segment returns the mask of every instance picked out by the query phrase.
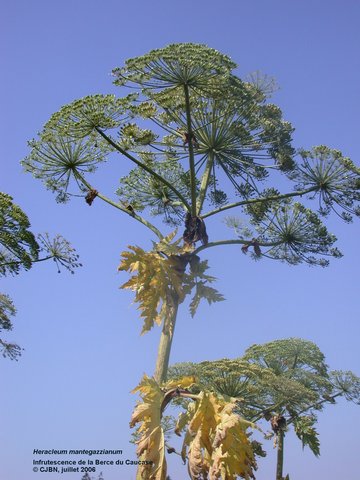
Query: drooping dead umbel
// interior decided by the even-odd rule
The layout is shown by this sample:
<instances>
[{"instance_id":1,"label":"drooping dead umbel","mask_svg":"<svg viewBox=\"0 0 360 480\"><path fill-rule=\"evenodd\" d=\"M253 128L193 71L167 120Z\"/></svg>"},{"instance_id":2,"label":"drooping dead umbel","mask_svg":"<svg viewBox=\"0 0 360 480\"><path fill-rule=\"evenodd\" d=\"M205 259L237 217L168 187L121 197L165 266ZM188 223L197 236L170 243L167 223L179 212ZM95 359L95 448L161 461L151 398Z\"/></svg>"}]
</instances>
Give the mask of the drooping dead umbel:
<instances>
[{"instance_id":1,"label":"drooping dead umbel","mask_svg":"<svg viewBox=\"0 0 360 480\"><path fill-rule=\"evenodd\" d=\"M205 224L202 218L198 216L193 216L189 213L187 213L185 221L185 230L183 234L183 238L185 243L190 245L194 244L198 241L201 241L203 245L208 245L208 237Z\"/></svg>"},{"instance_id":2,"label":"drooping dead umbel","mask_svg":"<svg viewBox=\"0 0 360 480\"><path fill-rule=\"evenodd\" d=\"M97 196L98 195L98 191L94 189L90 189L86 196L85 195L85 200L88 205L91 206L94 200Z\"/></svg>"}]
</instances>

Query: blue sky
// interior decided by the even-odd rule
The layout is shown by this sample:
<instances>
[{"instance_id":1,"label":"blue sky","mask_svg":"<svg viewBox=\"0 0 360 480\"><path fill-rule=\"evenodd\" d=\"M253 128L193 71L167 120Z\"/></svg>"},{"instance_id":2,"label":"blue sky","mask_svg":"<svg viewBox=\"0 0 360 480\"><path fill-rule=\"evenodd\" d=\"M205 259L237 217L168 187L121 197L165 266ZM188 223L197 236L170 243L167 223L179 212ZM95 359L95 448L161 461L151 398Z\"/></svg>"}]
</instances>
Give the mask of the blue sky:
<instances>
[{"instance_id":1,"label":"blue sky","mask_svg":"<svg viewBox=\"0 0 360 480\"><path fill-rule=\"evenodd\" d=\"M281 89L272 98L295 128L294 146L307 148L321 143L340 150L357 164L360 96L359 3L351 0L284 1L205 0L172 2L162 0L130 2L81 0L27 1L14 0L1 6L1 106L1 190L10 193L31 219L33 232L60 233L76 247L84 265L75 275L57 274L54 264L39 265L17 277L3 279L1 290L11 295L18 309L11 338L26 349L18 363L1 359L2 390L0 405L3 419L0 437L1 477L10 480L34 479L51 480L61 476L32 472L33 449L123 449L125 458L135 458L129 439L128 421L136 398L129 393L145 372L151 375L155 362L159 328L140 338L140 322L130 293L117 289L128 277L116 272L121 253L130 243L149 248L151 239L144 228L96 201L90 209L81 199L60 206L38 181L23 173L19 162L28 152L26 141L34 137L52 113L71 100L93 93L122 93L112 85L111 70L123 64L124 60L175 42L204 43L230 56L237 64L240 77L257 70L275 77ZM210 307L203 305L193 320L182 304L172 351L172 362L200 360L240 356L249 345L287 337L303 337L319 345L332 369L350 369L360 375L358 347L359 331L359 305L357 273L360 257L358 245L359 224L345 225L333 219L330 225L345 256L325 269L289 266L264 260L254 263L234 247L206 251L212 274L218 277L217 287L225 296L227 301ZM316 459L288 434L285 468L292 480L307 478L358 479L357 465L359 410L342 400L334 407L328 407L320 417L321 458ZM110 196L116 190L116 179L125 173L128 164L106 166L96 179ZM104 480L135 479L134 468L103 467ZM269 456L261 462L257 480L274 478L275 453L268 444ZM172 459L171 479L186 479L184 467ZM222 224L209 222L208 229L212 238L221 238L225 231ZM82 478L78 473L66 473L67 480Z\"/></svg>"}]
</instances>

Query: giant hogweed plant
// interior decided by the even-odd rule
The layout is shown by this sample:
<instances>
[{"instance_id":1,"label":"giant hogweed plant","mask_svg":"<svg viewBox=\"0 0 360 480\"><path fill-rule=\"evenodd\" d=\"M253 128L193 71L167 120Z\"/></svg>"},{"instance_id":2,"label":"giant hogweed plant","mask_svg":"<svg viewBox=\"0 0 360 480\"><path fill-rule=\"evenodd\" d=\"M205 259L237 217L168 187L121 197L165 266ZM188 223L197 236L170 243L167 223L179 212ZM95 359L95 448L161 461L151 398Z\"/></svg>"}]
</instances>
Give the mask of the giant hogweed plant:
<instances>
[{"instance_id":1,"label":"giant hogweed plant","mask_svg":"<svg viewBox=\"0 0 360 480\"><path fill-rule=\"evenodd\" d=\"M333 405L341 397L360 406L360 378L350 371L330 370L319 347L312 342L297 338L288 338L274 341L260 345L253 345L247 349L242 357L233 359L224 359L213 361L206 361L196 364L188 362L172 365L169 369L169 377L173 380L187 376L196 378L196 384L192 387L193 391L209 390L215 393L238 399L235 412L253 422L260 423L267 432L264 439L272 439L277 452L275 480L283 480L284 452L285 440L292 430L301 442L303 447L308 447L316 457L320 455L320 445L319 434L316 428L319 413L328 405ZM256 453L266 455L259 446L253 442Z\"/></svg>"},{"instance_id":2,"label":"giant hogweed plant","mask_svg":"<svg viewBox=\"0 0 360 480\"><path fill-rule=\"evenodd\" d=\"M30 142L31 152L23 162L24 167L56 194L58 201L64 202L79 192L90 206L93 201L103 201L145 226L153 239L153 249L145 252L140 246L131 246L123 254L119 269L130 273L130 279L122 286L134 291L143 322L142 333L149 331L156 324L162 327L154 378L145 377L137 388L143 400L135 409L132 424L140 423L141 436L138 445L138 454L145 463L139 466L139 478L166 479L164 443L160 420L164 408L173 397L190 395L182 382L175 388L167 382L167 373L178 308L186 296L191 295L190 312L193 316L201 300L205 299L210 303L224 299L211 285L215 279L207 274L208 264L201 256L206 249L228 245L238 245L255 259L269 258L295 264L304 263L326 266L330 257L340 257L341 253L333 246L336 240L320 219L334 212L347 221L359 213L360 170L339 152L323 146L296 151L291 144L292 125L282 118L281 110L269 101L269 82L258 75L249 81L240 79L234 72L236 65L229 57L204 45L174 44L127 61L124 66L113 70L114 82L125 95L93 95L75 101L65 106L52 116L36 139ZM231 400L205 391L192 398L191 407L181 421L188 452L184 454L191 478L251 478L255 465L247 435L240 433L249 426L235 413ZM128 163L129 171L116 186L116 198L100 191L90 174L110 159ZM223 212L233 213L227 221L235 234L223 240L208 235L208 228ZM280 174L289 182L289 190L284 192L277 188ZM308 201L301 203L302 198L315 201L315 210L309 209ZM157 216L164 221L166 231L160 228Z\"/></svg>"}]
</instances>

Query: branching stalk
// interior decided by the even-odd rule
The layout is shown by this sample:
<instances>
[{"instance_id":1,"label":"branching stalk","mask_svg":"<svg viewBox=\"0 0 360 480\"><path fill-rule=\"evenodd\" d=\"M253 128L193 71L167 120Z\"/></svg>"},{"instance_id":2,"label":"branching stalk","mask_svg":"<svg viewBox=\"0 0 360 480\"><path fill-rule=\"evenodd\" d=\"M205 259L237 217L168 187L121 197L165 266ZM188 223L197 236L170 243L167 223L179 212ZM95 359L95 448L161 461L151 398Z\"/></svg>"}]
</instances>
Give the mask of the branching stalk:
<instances>
[{"instance_id":1,"label":"branching stalk","mask_svg":"<svg viewBox=\"0 0 360 480\"><path fill-rule=\"evenodd\" d=\"M335 398L344 395L340 392L336 393L337 394L332 395L328 398L324 399L313 404L299 412L295 415L291 417L287 420L287 425L288 425L294 422L294 420L304 413L312 409L316 409L325 403L330 403L335 400Z\"/></svg>"},{"instance_id":2,"label":"branching stalk","mask_svg":"<svg viewBox=\"0 0 360 480\"><path fill-rule=\"evenodd\" d=\"M20 261L13 261L2 263L0 265L1 267L5 266L16 265L23 265L24 263L25 262L18 260ZM51 255L46 257L38 259L32 259L31 261L32 265L34 263L38 263L44 261L46 261L55 257L55 255Z\"/></svg>"},{"instance_id":3,"label":"branching stalk","mask_svg":"<svg viewBox=\"0 0 360 480\"><path fill-rule=\"evenodd\" d=\"M202 215L202 218L206 218L226 210L240 206L249 205L269 201L276 201L284 199L298 196L302 196L312 192L318 190L318 187L312 187L305 190L299 191L283 194L265 197L256 198L242 201L230 204L228 204L213 210Z\"/></svg>"},{"instance_id":4,"label":"branching stalk","mask_svg":"<svg viewBox=\"0 0 360 480\"><path fill-rule=\"evenodd\" d=\"M194 218L196 215L196 178L195 167L194 152L193 143L194 135L192 130L191 117L190 99L189 92L189 88L187 84L184 85L185 102L187 129L188 140L189 158L190 176L191 192L191 214Z\"/></svg>"},{"instance_id":5,"label":"branching stalk","mask_svg":"<svg viewBox=\"0 0 360 480\"><path fill-rule=\"evenodd\" d=\"M96 127L96 131L112 146L118 151L125 156L142 169L146 171L151 175L156 178L162 183L172 190L181 201L187 210L191 212L191 208L187 201L181 193L169 182L160 175L145 164L141 162L130 154L125 150L123 149L115 142L100 129L101 128Z\"/></svg>"},{"instance_id":6,"label":"branching stalk","mask_svg":"<svg viewBox=\"0 0 360 480\"><path fill-rule=\"evenodd\" d=\"M226 245L247 245L252 243L252 241L250 240L236 239L232 239L230 240L222 240L214 242L209 242L208 244L200 246L193 251L193 255L196 255L201 251L212 247ZM268 247L272 247L277 246L282 244L282 242L281 241L275 242L259 242L261 241L257 242L258 246Z\"/></svg>"},{"instance_id":7,"label":"branching stalk","mask_svg":"<svg viewBox=\"0 0 360 480\"><path fill-rule=\"evenodd\" d=\"M125 207L120 204L113 201L104 195L97 191L97 197L114 207L129 215L144 225L152 231L160 240L164 237L159 230L152 224L147 220L139 215L133 210L129 210ZM81 175L77 173L78 179L90 190L94 189Z\"/></svg>"},{"instance_id":8,"label":"branching stalk","mask_svg":"<svg viewBox=\"0 0 360 480\"><path fill-rule=\"evenodd\" d=\"M210 152L202 178L200 188L200 190L197 202L197 215L200 215L201 210L205 199L208 187L214 160L214 152Z\"/></svg>"}]
</instances>

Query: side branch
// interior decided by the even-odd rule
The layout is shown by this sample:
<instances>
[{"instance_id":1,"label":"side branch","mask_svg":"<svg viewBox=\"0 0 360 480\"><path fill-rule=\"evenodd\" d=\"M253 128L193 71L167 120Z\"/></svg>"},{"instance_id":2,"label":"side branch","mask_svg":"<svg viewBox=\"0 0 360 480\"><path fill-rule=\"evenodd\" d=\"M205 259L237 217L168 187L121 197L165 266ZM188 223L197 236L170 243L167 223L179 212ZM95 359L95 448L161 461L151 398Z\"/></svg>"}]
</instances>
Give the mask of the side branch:
<instances>
[{"instance_id":1,"label":"side branch","mask_svg":"<svg viewBox=\"0 0 360 480\"><path fill-rule=\"evenodd\" d=\"M129 159L138 166L160 181L162 183L172 190L181 201L182 203L189 212L192 210L189 204L182 194L169 182L164 178L149 167L145 164L141 162L130 154L125 150L123 149L115 142L100 129L101 128L96 127L96 131L112 146L118 151Z\"/></svg>"},{"instance_id":2,"label":"side branch","mask_svg":"<svg viewBox=\"0 0 360 480\"><path fill-rule=\"evenodd\" d=\"M98 197L105 202L118 209L135 219L144 225L152 231L160 240L163 239L163 236L159 230L152 224L144 218L136 213L135 211L131 210L131 211L127 209L120 204L113 201L104 195L97 191L97 197ZM78 179L90 190L94 189L82 176L77 173Z\"/></svg>"},{"instance_id":3,"label":"side branch","mask_svg":"<svg viewBox=\"0 0 360 480\"><path fill-rule=\"evenodd\" d=\"M295 415L291 416L287 421L287 425L293 423L296 418L302 414L312 409L319 409L319 407L325 403L335 403L335 398L336 398L343 395L341 391L337 393L328 397L330 398L325 398L311 405L299 412Z\"/></svg>"},{"instance_id":4,"label":"side branch","mask_svg":"<svg viewBox=\"0 0 360 480\"><path fill-rule=\"evenodd\" d=\"M342 396L342 391L337 393L328 397L330 398L325 398L312 404L308 406L302 410L291 416L286 420L287 425L292 424L295 420L297 418L301 415L313 409L318 409L325 403L335 403L335 399L340 396ZM282 406L282 402L267 407L259 411L252 419L253 422L256 422L263 418L265 413L273 412L277 411L278 408Z\"/></svg>"},{"instance_id":5,"label":"side branch","mask_svg":"<svg viewBox=\"0 0 360 480\"><path fill-rule=\"evenodd\" d=\"M222 240L214 242L210 242L206 245L202 245L195 249L192 253L194 255L198 254L201 251L212 247L226 245L251 245L253 241L252 240L238 239L234 239L232 240ZM282 242L257 242L258 246L268 247L272 247L276 246L281 245Z\"/></svg>"},{"instance_id":6,"label":"side branch","mask_svg":"<svg viewBox=\"0 0 360 480\"><path fill-rule=\"evenodd\" d=\"M214 153L210 152L205 169L204 173L203 174L201 182L199 195L197 205L197 214L200 215L206 195L209 183L211 171L213 167L214 159Z\"/></svg>"},{"instance_id":7,"label":"side branch","mask_svg":"<svg viewBox=\"0 0 360 480\"><path fill-rule=\"evenodd\" d=\"M188 398L194 400L198 400L200 399L199 395L193 394L188 391L189 390L179 388L175 388L166 392L162 403L160 408L161 414L162 414L168 404L175 398L179 397L184 398Z\"/></svg>"},{"instance_id":8,"label":"side branch","mask_svg":"<svg viewBox=\"0 0 360 480\"><path fill-rule=\"evenodd\" d=\"M249 205L269 201L275 201L293 197L300 196L310 193L314 191L318 190L318 187L313 187L308 189L284 194L276 195L265 197L261 197L253 199L245 200L239 202L228 204L213 210L202 215L202 219L216 214L226 210L240 206Z\"/></svg>"},{"instance_id":9,"label":"side branch","mask_svg":"<svg viewBox=\"0 0 360 480\"><path fill-rule=\"evenodd\" d=\"M2 263L0 263L0 267L8 266L13 265L23 265L24 263L23 261L19 260L15 260L13 261ZM31 264L49 260L49 259L53 259L55 256L56 255L51 255L49 256L37 259L31 259Z\"/></svg>"}]
</instances>

